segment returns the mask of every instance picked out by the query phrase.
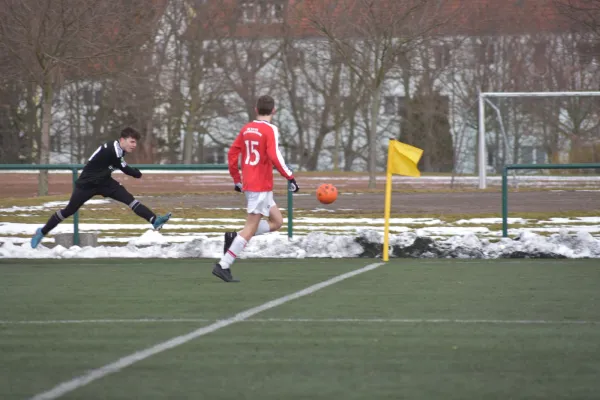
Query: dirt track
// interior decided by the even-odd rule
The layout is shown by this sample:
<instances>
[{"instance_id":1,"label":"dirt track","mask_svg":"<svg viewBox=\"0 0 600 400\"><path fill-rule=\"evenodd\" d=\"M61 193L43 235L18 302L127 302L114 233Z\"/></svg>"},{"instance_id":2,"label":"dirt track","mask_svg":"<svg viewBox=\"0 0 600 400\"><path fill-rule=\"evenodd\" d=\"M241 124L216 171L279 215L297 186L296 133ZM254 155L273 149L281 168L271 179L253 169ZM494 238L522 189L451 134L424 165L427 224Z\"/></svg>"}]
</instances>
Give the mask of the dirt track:
<instances>
[{"instance_id":1,"label":"dirt track","mask_svg":"<svg viewBox=\"0 0 600 400\"><path fill-rule=\"evenodd\" d=\"M392 201L392 212L396 214L418 214L422 213L449 214L464 214L501 213L501 193L410 193L406 194L394 193ZM599 192L595 194L589 193L583 195L578 192L526 192L522 193L511 193L509 197L509 212L555 212L600 210ZM383 213L384 205L384 194L350 194L340 196L334 204L328 205L319 204L311 193L310 195L300 195L294 196L294 209L306 209L357 210ZM233 193L229 195L186 195L174 197L170 196L159 196L143 199L149 206L164 209L171 207L245 207L244 195ZM287 199L285 195L280 195L275 197L279 206L287 209Z\"/></svg>"},{"instance_id":2,"label":"dirt track","mask_svg":"<svg viewBox=\"0 0 600 400\"><path fill-rule=\"evenodd\" d=\"M162 209L181 206L190 207L244 207L244 196L233 191L230 179L226 174L146 174L141 181L115 173L114 178L120 181L134 194L144 193L150 196L144 200L148 205ZM384 200L384 193L348 193L367 189L365 177L352 175L331 177L298 177L298 182L301 187L301 195L294 196L294 208L299 209L325 208L334 210L348 209L383 212ZM394 213L414 214L419 213L433 213L444 214L451 213L472 214L501 212L501 194L497 192L474 192L432 193L394 193L392 209ZM544 191L536 192L527 191L509 194L509 212L555 212L600 210L600 191ZM37 174L16 174L0 174L0 197L35 197L37 189ZM333 205L322 205L315 200L314 193L317 186L323 182L330 182L337 186L341 194ZM51 174L49 187L51 195L69 195L72 189L71 174ZM443 185L431 180L404 180L401 185L395 185L395 191L404 188L447 188L447 183ZM287 207L287 200L285 194L278 194L275 199L281 207ZM276 187L283 188L286 183L282 178L276 178ZM378 188L383 190L384 182L382 177L378 182ZM597 190L599 183L594 183Z\"/></svg>"}]
</instances>

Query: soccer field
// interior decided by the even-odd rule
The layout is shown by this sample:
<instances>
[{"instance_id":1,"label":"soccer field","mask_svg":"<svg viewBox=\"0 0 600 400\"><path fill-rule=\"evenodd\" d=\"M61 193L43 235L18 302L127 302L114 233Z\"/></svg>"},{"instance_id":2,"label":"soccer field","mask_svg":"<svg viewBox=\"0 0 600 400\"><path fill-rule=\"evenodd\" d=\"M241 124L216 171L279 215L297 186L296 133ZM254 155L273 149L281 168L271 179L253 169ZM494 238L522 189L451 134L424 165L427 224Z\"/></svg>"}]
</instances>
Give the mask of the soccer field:
<instances>
[{"instance_id":1,"label":"soccer field","mask_svg":"<svg viewBox=\"0 0 600 400\"><path fill-rule=\"evenodd\" d=\"M376 259L242 260L234 266L234 274L243 281L238 284L225 284L210 275L213 260L90 260L0 260L0 399L25 399L58 388L45 398L92 399L468 399L597 398L600 388L600 271L597 260L429 260L397 259L380 266ZM354 276L342 275L357 270Z\"/></svg>"}]
</instances>

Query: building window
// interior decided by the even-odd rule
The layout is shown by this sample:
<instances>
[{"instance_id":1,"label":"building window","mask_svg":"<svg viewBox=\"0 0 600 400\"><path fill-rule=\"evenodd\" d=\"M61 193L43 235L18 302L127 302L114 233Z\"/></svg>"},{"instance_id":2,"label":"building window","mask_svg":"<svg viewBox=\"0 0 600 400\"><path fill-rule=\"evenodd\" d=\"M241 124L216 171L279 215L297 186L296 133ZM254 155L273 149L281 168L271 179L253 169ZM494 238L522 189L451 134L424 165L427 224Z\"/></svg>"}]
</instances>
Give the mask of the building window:
<instances>
[{"instance_id":1,"label":"building window","mask_svg":"<svg viewBox=\"0 0 600 400\"><path fill-rule=\"evenodd\" d=\"M242 1L241 5L242 15L242 22L247 23L252 23L256 22L257 6L254 1Z\"/></svg>"},{"instance_id":2,"label":"building window","mask_svg":"<svg viewBox=\"0 0 600 400\"><path fill-rule=\"evenodd\" d=\"M305 58L304 53L303 51L293 47L288 50L287 60L291 67L298 67L303 65L304 63Z\"/></svg>"},{"instance_id":3,"label":"building window","mask_svg":"<svg viewBox=\"0 0 600 400\"><path fill-rule=\"evenodd\" d=\"M547 161L546 157L547 155L543 147L536 147L536 151L535 162L537 164L545 164Z\"/></svg>"},{"instance_id":4,"label":"building window","mask_svg":"<svg viewBox=\"0 0 600 400\"><path fill-rule=\"evenodd\" d=\"M407 113L406 110L406 98L402 96L401 98L400 96L396 98L397 105L397 109L398 115L402 117L403 118L405 118Z\"/></svg>"},{"instance_id":5,"label":"building window","mask_svg":"<svg viewBox=\"0 0 600 400\"><path fill-rule=\"evenodd\" d=\"M248 50L247 55L247 62L249 66L256 69L260 68L263 62L263 54L261 50Z\"/></svg>"},{"instance_id":6,"label":"building window","mask_svg":"<svg viewBox=\"0 0 600 400\"><path fill-rule=\"evenodd\" d=\"M230 108L227 101L223 99L219 100L214 100L215 105L216 115L219 117L228 117L230 114Z\"/></svg>"},{"instance_id":7,"label":"building window","mask_svg":"<svg viewBox=\"0 0 600 400\"><path fill-rule=\"evenodd\" d=\"M395 98L392 96L385 96L384 99L384 114L389 115L391 115L395 114Z\"/></svg>"},{"instance_id":8,"label":"building window","mask_svg":"<svg viewBox=\"0 0 600 400\"><path fill-rule=\"evenodd\" d=\"M343 110L347 112L348 112L352 111L355 107L355 103L351 97L349 96L342 96L341 101L341 105Z\"/></svg>"},{"instance_id":9,"label":"building window","mask_svg":"<svg viewBox=\"0 0 600 400\"><path fill-rule=\"evenodd\" d=\"M532 164L533 162L533 152L534 148L531 146L522 146L521 149L521 163L526 164Z\"/></svg>"},{"instance_id":10,"label":"building window","mask_svg":"<svg viewBox=\"0 0 600 400\"><path fill-rule=\"evenodd\" d=\"M296 96L294 100L294 105L296 113L297 111L300 115L304 111L305 103L305 98L302 96Z\"/></svg>"},{"instance_id":11,"label":"building window","mask_svg":"<svg viewBox=\"0 0 600 400\"><path fill-rule=\"evenodd\" d=\"M225 164L225 152L224 148L220 147L206 147L204 150L204 163L209 164Z\"/></svg>"},{"instance_id":12,"label":"building window","mask_svg":"<svg viewBox=\"0 0 600 400\"><path fill-rule=\"evenodd\" d=\"M242 22L247 23L284 23L284 4L282 0L242 0L240 5L241 7L241 12Z\"/></svg>"},{"instance_id":13,"label":"building window","mask_svg":"<svg viewBox=\"0 0 600 400\"><path fill-rule=\"evenodd\" d=\"M546 50L546 42L539 42L534 45L534 49L532 58L533 58L532 62L535 74L540 74L545 73L547 69Z\"/></svg>"},{"instance_id":14,"label":"building window","mask_svg":"<svg viewBox=\"0 0 600 400\"><path fill-rule=\"evenodd\" d=\"M535 146L537 147L531 146L522 146L520 150L520 162L524 164L545 164L547 161L546 157L546 153L543 147Z\"/></svg>"},{"instance_id":15,"label":"building window","mask_svg":"<svg viewBox=\"0 0 600 400\"><path fill-rule=\"evenodd\" d=\"M298 147L294 144L287 147L286 161L290 164L298 164L299 159L299 155L300 153Z\"/></svg>"},{"instance_id":16,"label":"building window","mask_svg":"<svg viewBox=\"0 0 600 400\"><path fill-rule=\"evenodd\" d=\"M488 43L484 42L477 46L477 55L479 63L485 65L489 65L494 63L495 59L495 47L493 43Z\"/></svg>"},{"instance_id":17,"label":"building window","mask_svg":"<svg viewBox=\"0 0 600 400\"><path fill-rule=\"evenodd\" d=\"M279 2L272 5L273 9L273 18L274 22L283 22L284 18L284 4Z\"/></svg>"},{"instance_id":18,"label":"building window","mask_svg":"<svg viewBox=\"0 0 600 400\"><path fill-rule=\"evenodd\" d=\"M385 96L383 105L384 107L384 114L389 115L398 115L402 117L406 117L406 104L405 97L401 96Z\"/></svg>"},{"instance_id":19,"label":"building window","mask_svg":"<svg viewBox=\"0 0 600 400\"><path fill-rule=\"evenodd\" d=\"M61 147L62 149L61 142L61 136L60 132L50 137L50 151L53 152L61 152Z\"/></svg>"},{"instance_id":20,"label":"building window","mask_svg":"<svg viewBox=\"0 0 600 400\"><path fill-rule=\"evenodd\" d=\"M208 48L205 48L202 55L202 64L204 68L212 69L213 68L224 68L226 65L225 54L216 50Z\"/></svg>"},{"instance_id":21,"label":"building window","mask_svg":"<svg viewBox=\"0 0 600 400\"><path fill-rule=\"evenodd\" d=\"M89 105L93 105L94 99L93 89L85 88L83 91L83 100L85 104Z\"/></svg>"},{"instance_id":22,"label":"building window","mask_svg":"<svg viewBox=\"0 0 600 400\"><path fill-rule=\"evenodd\" d=\"M85 88L83 91L83 100L85 104L90 105L101 105L102 103L103 94L101 90L96 90L92 88Z\"/></svg>"},{"instance_id":23,"label":"building window","mask_svg":"<svg viewBox=\"0 0 600 400\"><path fill-rule=\"evenodd\" d=\"M596 45L592 43L581 42L577 44L577 51L579 60L581 65L586 66L594 62L596 58L600 56L600 53L597 52L600 51L600 45Z\"/></svg>"},{"instance_id":24,"label":"building window","mask_svg":"<svg viewBox=\"0 0 600 400\"><path fill-rule=\"evenodd\" d=\"M539 42L534 45L534 56L533 54L534 59L541 58L545 58L546 52L546 42Z\"/></svg>"},{"instance_id":25,"label":"building window","mask_svg":"<svg viewBox=\"0 0 600 400\"><path fill-rule=\"evenodd\" d=\"M336 65L342 63L344 63L344 57L340 52L336 50L332 50L331 54L330 55L330 61L331 65ZM320 55L316 54L317 57L320 57L318 56Z\"/></svg>"},{"instance_id":26,"label":"building window","mask_svg":"<svg viewBox=\"0 0 600 400\"><path fill-rule=\"evenodd\" d=\"M99 106L100 105L102 104L103 94L102 90L96 90L94 94L94 104Z\"/></svg>"},{"instance_id":27,"label":"building window","mask_svg":"<svg viewBox=\"0 0 600 400\"><path fill-rule=\"evenodd\" d=\"M451 58L450 49L447 45L441 45L434 47L434 51L435 69L441 69L447 67L450 63Z\"/></svg>"}]
</instances>

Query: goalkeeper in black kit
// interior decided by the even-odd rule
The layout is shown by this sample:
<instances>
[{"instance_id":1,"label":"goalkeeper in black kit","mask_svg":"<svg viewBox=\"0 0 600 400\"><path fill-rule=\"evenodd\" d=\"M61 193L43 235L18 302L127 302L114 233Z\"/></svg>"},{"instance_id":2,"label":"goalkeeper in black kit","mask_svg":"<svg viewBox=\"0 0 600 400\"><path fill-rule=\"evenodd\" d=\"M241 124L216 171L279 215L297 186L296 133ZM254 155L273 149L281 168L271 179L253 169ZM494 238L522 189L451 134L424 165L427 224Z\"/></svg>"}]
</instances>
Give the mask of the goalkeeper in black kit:
<instances>
[{"instance_id":1,"label":"goalkeeper in black kit","mask_svg":"<svg viewBox=\"0 0 600 400\"><path fill-rule=\"evenodd\" d=\"M128 127L121 131L120 139L104 143L92 154L75 184L75 188L67 206L53 214L42 228L38 228L31 241L32 248L36 248L44 237L61 222L75 213L85 203L95 195L112 198L129 206L136 214L150 223L155 230L159 230L170 218L171 213L161 216L155 215L152 211L137 200L118 182L111 177L112 172L117 168L126 174L135 178L141 178L142 174L139 170L128 165L124 159L125 154L133 152L141 135L135 130Z\"/></svg>"}]
</instances>

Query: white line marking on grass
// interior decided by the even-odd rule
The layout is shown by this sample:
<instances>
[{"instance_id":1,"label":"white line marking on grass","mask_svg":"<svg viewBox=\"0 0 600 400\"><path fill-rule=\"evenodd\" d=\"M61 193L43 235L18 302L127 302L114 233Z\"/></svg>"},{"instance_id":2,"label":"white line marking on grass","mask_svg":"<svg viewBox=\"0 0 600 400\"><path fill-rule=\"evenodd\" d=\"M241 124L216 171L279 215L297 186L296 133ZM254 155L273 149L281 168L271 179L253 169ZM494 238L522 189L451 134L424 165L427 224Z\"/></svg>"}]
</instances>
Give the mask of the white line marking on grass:
<instances>
[{"instance_id":1,"label":"white line marking on grass","mask_svg":"<svg viewBox=\"0 0 600 400\"><path fill-rule=\"evenodd\" d=\"M254 318L248 318L238 322L255 323L284 322L297 323L378 323L421 324L509 324L536 325L536 324L549 325L567 325L600 324L600 321L588 320L530 320L526 319L520 320L490 319L423 319L415 318L411 319L407 318L270 318L266 319ZM206 319L196 318L143 318L139 319L101 319L79 320L26 320L18 321L0 320L0 325L49 325L72 324L96 324L161 323L196 322L220 322L225 320Z\"/></svg>"},{"instance_id":2,"label":"white line marking on grass","mask_svg":"<svg viewBox=\"0 0 600 400\"><path fill-rule=\"evenodd\" d=\"M542 324L600 324L600 321L578 320L566 320L562 321L556 320L510 320L488 319L410 319L388 318L326 318L322 319L304 318L273 318L269 319L249 319L244 322L275 322L318 323L390 323L413 324L505 324L523 324L527 325Z\"/></svg>"},{"instance_id":3,"label":"white line marking on grass","mask_svg":"<svg viewBox=\"0 0 600 400\"><path fill-rule=\"evenodd\" d=\"M31 400L46 400L55 399L86 385L105 376L119 371L137 362L148 358L154 355L186 343L197 338L238 322L246 320L254 315L296 299L309 295L319 290L344 280L377 268L385 264L381 262L368 265L362 268L343 274L293 293L268 302L237 314L232 317L198 329L187 334L179 336L124 357L114 362L62 383L47 391L34 396Z\"/></svg>"},{"instance_id":4,"label":"white line marking on grass","mask_svg":"<svg viewBox=\"0 0 600 400\"><path fill-rule=\"evenodd\" d=\"M188 318L140 318L138 319L100 319L72 320L24 320L18 321L0 320L0 325L39 325L82 324L111 324L134 323L158 323L163 322L167 323L186 322L214 322L219 321L214 319Z\"/></svg>"}]
</instances>

